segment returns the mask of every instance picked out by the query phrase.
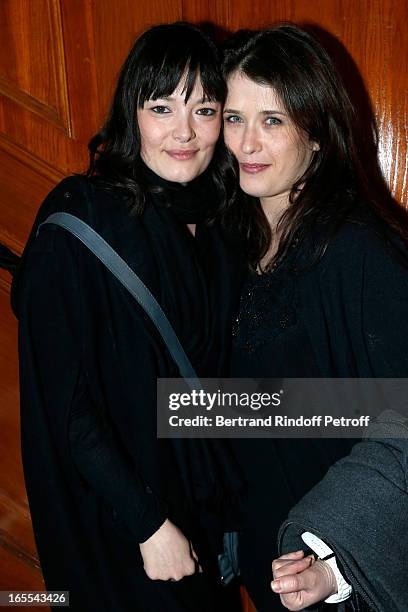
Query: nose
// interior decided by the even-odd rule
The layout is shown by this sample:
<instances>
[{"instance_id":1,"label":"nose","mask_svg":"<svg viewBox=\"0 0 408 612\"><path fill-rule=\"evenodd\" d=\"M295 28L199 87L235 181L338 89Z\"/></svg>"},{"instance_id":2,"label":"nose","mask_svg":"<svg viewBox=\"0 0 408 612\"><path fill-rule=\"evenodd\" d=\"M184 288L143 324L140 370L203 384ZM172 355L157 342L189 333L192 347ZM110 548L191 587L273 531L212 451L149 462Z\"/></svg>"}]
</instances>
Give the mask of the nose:
<instances>
[{"instance_id":1,"label":"nose","mask_svg":"<svg viewBox=\"0 0 408 612\"><path fill-rule=\"evenodd\" d=\"M190 116L188 115L180 114L180 116L176 118L176 123L173 130L173 138L177 141L181 143L186 143L194 139L196 135L192 126Z\"/></svg>"},{"instance_id":2,"label":"nose","mask_svg":"<svg viewBox=\"0 0 408 612\"><path fill-rule=\"evenodd\" d=\"M242 138L241 145L241 149L244 154L251 154L260 151L261 147L260 141L257 136L256 129L255 127L247 126L244 131Z\"/></svg>"}]
</instances>

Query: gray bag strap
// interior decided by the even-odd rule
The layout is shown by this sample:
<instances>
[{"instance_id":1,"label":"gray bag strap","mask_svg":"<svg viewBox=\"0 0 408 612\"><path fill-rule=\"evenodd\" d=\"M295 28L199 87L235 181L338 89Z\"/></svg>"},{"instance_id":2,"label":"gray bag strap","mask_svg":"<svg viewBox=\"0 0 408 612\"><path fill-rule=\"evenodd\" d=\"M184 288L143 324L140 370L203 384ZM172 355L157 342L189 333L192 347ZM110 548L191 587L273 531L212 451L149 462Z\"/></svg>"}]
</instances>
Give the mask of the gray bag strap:
<instances>
[{"instance_id":1,"label":"gray bag strap","mask_svg":"<svg viewBox=\"0 0 408 612\"><path fill-rule=\"evenodd\" d=\"M38 228L36 235L44 224L53 224L64 228L75 236L97 257L126 288L144 310L154 324L168 349L178 368L181 376L186 379L192 389L201 388L196 373L187 356L173 328L166 315L152 293L118 253L92 228L86 223L72 214L61 212L51 214Z\"/></svg>"}]
</instances>

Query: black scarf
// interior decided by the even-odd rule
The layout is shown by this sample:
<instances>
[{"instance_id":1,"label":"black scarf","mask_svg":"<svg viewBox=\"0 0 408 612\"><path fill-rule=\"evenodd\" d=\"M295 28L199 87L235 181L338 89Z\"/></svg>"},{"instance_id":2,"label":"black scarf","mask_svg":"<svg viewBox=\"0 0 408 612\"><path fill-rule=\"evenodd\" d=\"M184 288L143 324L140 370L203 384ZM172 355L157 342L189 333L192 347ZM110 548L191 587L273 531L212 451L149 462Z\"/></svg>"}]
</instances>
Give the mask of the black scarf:
<instances>
[{"instance_id":1,"label":"black scarf","mask_svg":"<svg viewBox=\"0 0 408 612\"><path fill-rule=\"evenodd\" d=\"M235 505L244 490L244 482L241 471L227 440L197 438L193 439L181 438L172 438L170 441L181 477L187 500L192 505L198 505L225 517L227 523L231 525L231 507ZM149 191L156 203L172 210L182 224L203 222L214 215L219 198L210 168L193 180L185 184L167 181L156 174L142 162L140 175L144 185Z\"/></svg>"},{"instance_id":2,"label":"black scarf","mask_svg":"<svg viewBox=\"0 0 408 612\"><path fill-rule=\"evenodd\" d=\"M155 196L155 201L170 208L177 216L182 223L187 224L194 224L202 222L209 218L214 210L214 206L218 199L216 187L209 168L193 180L185 184L169 181L157 175L147 166L142 162L140 165L140 174L143 182L147 188Z\"/></svg>"}]
</instances>

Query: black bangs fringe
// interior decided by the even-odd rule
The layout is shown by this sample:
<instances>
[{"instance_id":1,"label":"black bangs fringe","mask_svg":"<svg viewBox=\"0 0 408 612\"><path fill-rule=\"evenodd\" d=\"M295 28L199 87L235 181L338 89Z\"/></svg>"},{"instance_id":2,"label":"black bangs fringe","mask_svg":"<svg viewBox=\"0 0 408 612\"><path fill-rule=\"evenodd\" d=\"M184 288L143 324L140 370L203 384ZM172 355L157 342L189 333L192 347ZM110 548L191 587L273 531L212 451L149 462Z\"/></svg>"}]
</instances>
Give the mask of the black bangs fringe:
<instances>
[{"instance_id":1,"label":"black bangs fringe","mask_svg":"<svg viewBox=\"0 0 408 612\"><path fill-rule=\"evenodd\" d=\"M129 203L131 214L142 214L145 208L146 185L142 182L141 137L137 119L137 110L143 107L146 101L170 97L181 83L186 103L191 96L195 85L200 83L203 90L203 103L210 101L224 103L226 95L226 85L222 75L220 58L217 48L209 37L196 26L183 22L153 26L136 40L120 72L110 111L104 124L88 145L90 155L89 166L86 172L87 176L102 183L106 189L120 189ZM229 191L234 189L226 149L219 141L209 171L215 183L220 203L230 199Z\"/></svg>"},{"instance_id":2,"label":"black bangs fringe","mask_svg":"<svg viewBox=\"0 0 408 612\"><path fill-rule=\"evenodd\" d=\"M165 56L158 72L156 66L150 66L145 82L140 89L137 101L137 107L142 108L145 102L149 100L154 100L168 97L174 92L179 85L184 80L182 93L185 93L185 103L189 100L198 78L203 90L203 100L214 101L223 101L224 95L224 85L220 79L216 81L214 78L210 78L210 73L212 77L213 70L207 70L205 67L201 68L200 64L193 58L187 57L185 62L179 61L174 63L171 58Z\"/></svg>"},{"instance_id":3,"label":"black bangs fringe","mask_svg":"<svg viewBox=\"0 0 408 612\"><path fill-rule=\"evenodd\" d=\"M181 82L185 79L183 90L185 94L185 100L187 101L191 95L197 76L197 66L194 66L189 57L184 58L176 62L165 55L159 68L154 65L150 65L146 71L144 82L140 89L137 102L137 106L141 109L147 100L154 100L168 97L172 94Z\"/></svg>"}]
</instances>

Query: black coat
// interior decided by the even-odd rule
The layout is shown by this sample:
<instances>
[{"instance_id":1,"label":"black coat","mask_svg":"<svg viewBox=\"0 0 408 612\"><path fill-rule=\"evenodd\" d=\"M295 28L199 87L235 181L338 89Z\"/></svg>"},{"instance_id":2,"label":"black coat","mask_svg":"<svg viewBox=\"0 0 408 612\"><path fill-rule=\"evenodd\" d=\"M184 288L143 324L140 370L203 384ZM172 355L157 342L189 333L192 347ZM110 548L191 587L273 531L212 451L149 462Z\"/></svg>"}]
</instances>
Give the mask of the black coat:
<instances>
[{"instance_id":1,"label":"black coat","mask_svg":"<svg viewBox=\"0 0 408 612\"><path fill-rule=\"evenodd\" d=\"M310 267L311 257L316 241L321 239L323 228L316 227L277 270L262 277L252 277L244 291L237 323L232 375L279 378L345 378L408 377L408 339L408 269L406 252L396 237L386 230L364 207L342 224L318 264ZM241 548L243 569L258 610L280 609L279 598L270 591L271 561L278 556L277 537L279 528L291 509L325 474L330 465L349 452L354 440L271 439L267 440L235 440L236 450L245 468L250 488L249 498L246 505L248 533L243 535Z\"/></svg>"},{"instance_id":2,"label":"black coat","mask_svg":"<svg viewBox=\"0 0 408 612\"><path fill-rule=\"evenodd\" d=\"M134 605L135 589L134 576L143 573L138 543L151 535L168 515L193 541L197 522L186 507L171 447L167 440L156 440L156 378L178 376L177 369L149 319L126 290L96 258L73 236L54 226L43 227L35 239L36 227L53 211L67 211L91 224L119 253L150 289L165 310L198 374L218 376L225 373L233 305L239 289L239 276L236 255L228 249L221 231L198 224L195 239L170 209L151 199L142 216L132 215L121 193L104 189L99 183L78 176L63 180L47 198L41 208L26 249L14 289L14 302L19 318L22 448L24 470L36 541L47 588L71 591L71 608L82 610L127 610ZM118 508L114 508L84 482L71 457L68 436L69 420L84 407L95 415L127 459L134 483L132 507L123 510L134 514L134 523L132 531L121 521L121 503L126 507L126 496L118 500Z\"/></svg>"},{"instance_id":3,"label":"black coat","mask_svg":"<svg viewBox=\"0 0 408 612\"><path fill-rule=\"evenodd\" d=\"M406 553L408 542L406 535L407 505L407 459L406 420L408 407L405 382L408 376L408 275L407 250L392 232L385 231L370 216L360 217L359 222L345 224L315 271L304 278L302 285L306 315L312 324L320 367L325 376L334 377L403 379L402 387L392 379L387 385L387 406L402 415L401 423L392 431L392 412L369 430L370 439L358 444L351 454L334 465L327 474L292 510L281 531L280 541L281 553L302 547L300 535L304 530L314 531L332 547L340 559L345 575L354 588L353 602L358 609L386 612L405 610L408 602Z\"/></svg>"}]
</instances>

